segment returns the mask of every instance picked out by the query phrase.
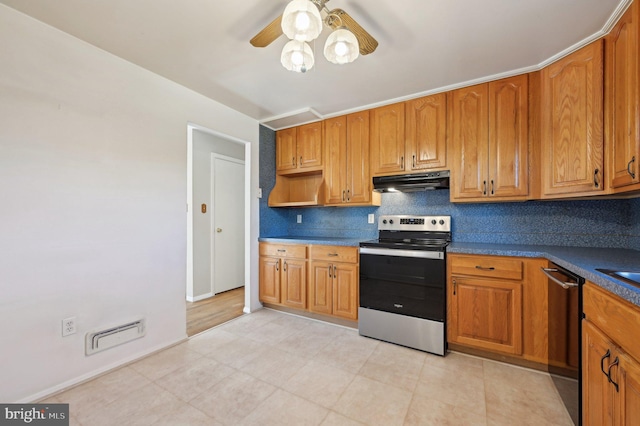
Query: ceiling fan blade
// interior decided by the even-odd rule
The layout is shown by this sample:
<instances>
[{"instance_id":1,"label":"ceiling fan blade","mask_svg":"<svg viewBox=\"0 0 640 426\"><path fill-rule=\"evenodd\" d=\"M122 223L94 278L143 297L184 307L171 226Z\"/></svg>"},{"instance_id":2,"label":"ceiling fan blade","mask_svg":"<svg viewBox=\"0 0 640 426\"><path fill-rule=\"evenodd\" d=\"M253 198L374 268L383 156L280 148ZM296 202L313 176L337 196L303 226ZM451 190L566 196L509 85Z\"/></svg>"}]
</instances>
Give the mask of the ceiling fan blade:
<instances>
[{"instance_id":1,"label":"ceiling fan blade","mask_svg":"<svg viewBox=\"0 0 640 426\"><path fill-rule=\"evenodd\" d=\"M269 24L251 39L250 42L254 47L266 47L274 41L281 35L283 34L281 26L282 15L280 15Z\"/></svg>"},{"instance_id":2,"label":"ceiling fan blade","mask_svg":"<svg viewBox=\"0 0 640 426\"><path fill-rule=\"evenodd\" d=\"M342 25L348 28L355 36L358 40L359 44L359 50L361 55L366 55L375 51L378 45L378 41L374 38L355 21L351 16L341 9L334 9L329 12L329 15L333 14L339 17L339 19L330 20L330 26L335 29Z\"/></svg>"}]
</instances>

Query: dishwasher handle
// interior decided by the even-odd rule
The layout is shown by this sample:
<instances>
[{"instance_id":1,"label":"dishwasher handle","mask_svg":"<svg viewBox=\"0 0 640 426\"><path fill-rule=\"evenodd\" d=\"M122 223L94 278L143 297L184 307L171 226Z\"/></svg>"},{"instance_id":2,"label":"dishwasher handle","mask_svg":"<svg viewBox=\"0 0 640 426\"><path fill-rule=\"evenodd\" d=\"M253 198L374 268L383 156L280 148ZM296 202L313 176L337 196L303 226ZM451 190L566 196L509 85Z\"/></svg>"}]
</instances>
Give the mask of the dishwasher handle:
<instances>
[{"instance_id":1,"label":"dishwasher handle","mask_svg":"<svg viewBox=\"0 0 640 426\"><path fill-rule=\"evenodd\" d=\"M558 279L551 275L551 272L557 272L561 273L563 272L556 268L547 268L541 267L541 269L546 276L554 282L559 285L565 289L571 289L569 288L579 287L580 283L575 283L562 281Z\"/></svg>"}]
</instances>

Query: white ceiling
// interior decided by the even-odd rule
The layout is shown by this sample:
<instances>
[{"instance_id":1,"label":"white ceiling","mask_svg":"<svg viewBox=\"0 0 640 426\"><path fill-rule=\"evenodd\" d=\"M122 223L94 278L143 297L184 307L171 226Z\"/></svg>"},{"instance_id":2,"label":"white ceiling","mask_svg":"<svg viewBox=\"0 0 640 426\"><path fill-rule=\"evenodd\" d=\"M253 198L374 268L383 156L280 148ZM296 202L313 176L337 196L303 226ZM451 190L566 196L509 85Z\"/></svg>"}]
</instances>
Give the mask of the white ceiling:
<instances>
[{"instance_id":1,"label":"white ceiling","mask_svg":"<svg viewBox=\"0 0 640 426\"><path fill-rule=\"evenodd\" d=\"M316 65L304 75L288 71L279 63L281 50L287 40L284 35L266 48L255 48L248 43L250 39L284 10L288 0L0 0L0 2L252 117L274 128L291 126L318 117L328 117L467 84L536 69L575 47L606 32L628 4L629 0L398 0L329 0L328 9L342 8L360 23L380 44L375 52L346 65L334 65L323 59L322 50L328 33L326 29L315 44ZM283 120L274 119L310 109L311 112Z\"/></svg>"}]
</instances>

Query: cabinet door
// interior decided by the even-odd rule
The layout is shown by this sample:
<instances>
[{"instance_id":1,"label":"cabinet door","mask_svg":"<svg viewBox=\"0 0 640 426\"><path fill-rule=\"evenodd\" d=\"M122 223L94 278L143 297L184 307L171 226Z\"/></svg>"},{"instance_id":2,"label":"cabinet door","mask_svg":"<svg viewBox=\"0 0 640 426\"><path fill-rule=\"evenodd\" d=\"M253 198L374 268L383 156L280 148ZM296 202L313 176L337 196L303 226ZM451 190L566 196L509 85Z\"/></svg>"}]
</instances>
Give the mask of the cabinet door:
<instances>
[{"instance_id":1,"label":"cabinet door","mask_svg":"<svg viewBox=\"0 0 640 426\"><path fill-rule=\"evenodd\" d=\"M449 163L451 168L451 200L483 197L487 195L488 157L488 84L483 84L452 91L451 96L450 112L451 130L451 140L454 154L452 159Z\"/></svg>"},{"instance_id":2,"label":"cabinet door","mask_svg":"<svg viewBox=\"0 0 640 426\"><path fill-rule=\"evenodd\" d=\"M638 90L638 56L639 52L638 31L638 22L640 10L640 2L634 1L630 7L605 39L605 79L605 143L609 160L607 161L609 181L612 188L618 188L640 182L640 176L638 164L640 160L640 128L638 122L639 95Z\"/></svg>"},{"instance_id":3,"label":"cabinet door","mask_svg":"<svg viewBox=\"0 0 640 426\"><path fill-rule=\"evenodd\" d=\"M359 269L357 265L350 264L334 263L333 266L333 315L352 320L357 320L358 303L358 289Z\"/></svg>"},{"instance_id":4,"label":"cabinet door","mask_svg":"<svg viewBox=\"0 0 640 426\"><path fill-rule=\"evenodd\" d=\"M543 69L542 74L542 185L543 195L572 194L593 194L601 192L604 186L603 173L603 72L602 41L599 40Z\"/></svg>"},{"instance_id":5,"label":"cabinet door","mask_svg":"<svg viewBox=\"0 0 640 426\"><path fill-rule=\"evenodd\" d=\"M354 203L367 203L371 201L372 183L370 171L369 138L369 111L357 112L359 113L350 114L346 117L347 123L347 143L346 166L346 176L347 202Z\"/></svg>"},{"instance_id":6,"label":"cabinet door","mask_svg":"<svg viewBox=\"0 0 640 426\"><path fill-rule=\"evenodd\" d=\"M325 170L325 181L326 185L325 194L325 200L326 204L340 204L346 201L346 183L347 179L346 175L347 171L346 163L347 159L347 120L345 116L329 119L324 122L325 130L325 149L326 153Z\"/></svg>"},{"instance_id":7,"label":"cabinet door","mask_svg":"<svg viewBox=\"0 0 640 426\"><path fill-rule=\"evenodd\" d=\"M281 303L286 306L301 309L306 309L306 261L294 259L283 259L282 265L281 284Z\"/></svg>"},{"instance_id":8,"label":"cabinet door","mask_svg":"<svg viewBox=\"0 0 640 426\"><path fill-rule=\"evenodd\" d=\"M519 355L522 351L522 286L521 282L467 278L452 276L451 281L451 288L450 292L451 302L450 334L451 341L479 348Z\"/></svg>"},{"instance_id":9,"label":"cabinet door","mask_svg":"<svg viewBox=\"0 0 640 426\"><path fill-rule=\"evenodd\" d=\"M333 272L332 263L321 261L312 261L310 267L309 300L309 311L324 314L332 314L333 296Z\"/></svg>"},{"instance_id":10,"label":"cabinet door","mask_svg":"<svg viewBox=\"0 0 640 426\"><path fill-rule=\"evenodd\" d=\"M619 402L615 411L615 423L619 425L640 425L640 365L637 361L626 354L620 353L618 372L616 381L620 387L617 395Z\"/></svg>"},{"instance_id":11,"label":"cabinet door","mask_svg":"<svg viewBox=\"0 0 640 426\"><path fill-rule=\"evenodd\" d=\"M609 425L613 423L613 394L614 390L603 371L607 371L609 366L613 361L613 345L606 336L588 321L583 321L582 331L583 335L582 342L582 398L583 422L584 426Z\"/></svg>"},{"instance_id":12,"label":"cabinet door","mask_svg":"<svg viewBox=\"0 0 640 426\"><path fill-rule=\"evenodd\" d=\"M259 259L259 298L262 302L278 304L280 303L280 259L269 257L261 257Z\"/></svg>"},{"instance_id":13,"label":"cabinet door","mask_svg":"<svg viewBox=\"0 0 640 426\"><path fill-rule=\"evenodd\" d=\"M317 122L297 127L296 144L296 149L298 165L298 168L304 169L321 167L323 163L323 151L322 122Z\"/></svg>"},{"instance_id":14,"label":"cabinet door","mask_svg":"<svg viewBox=\"0 0 640 426\"><path fill-rule=\"evenodd\" d=\"M490 197L526 197L528 193L528 78L526 74L489 83L489 149L488 153L489 169L488 193Z\"/></svg>"},{"instance_id":15,"label":"cabinet door","mask_svg":"<svg viewBox=\"0 0 640 426\"><path fill-rule=\"evenodd\" d=\"M424 170L442 168L446 167L447 110L446 92L405 102L406 116L406 153L407 169L414 170Z\"/></svg>"},{"instance_id":16,"label":"cabinet door","mask_svg":"<svg viewBox=\"0 0 640 426\"><path fill-rule=\"evenodd\" d=\"M295 169L297 165L296 154L296 128L290 128L276 132L276 171L283 171Z\"/></svg>"},{"instance_id":17,"label":"cabinet door","mask_svg":"<svg viewBox=\"0 0 640 426\"><path fill-rule=\"evenodd\" d=\"M390 105L381 107L370 110L371 128L371 142L370 146L371 164L371 172L373 176L402 172L405 170L404 164L405 146L405 118L404 103Z\"/></svg>"}]
</instances>

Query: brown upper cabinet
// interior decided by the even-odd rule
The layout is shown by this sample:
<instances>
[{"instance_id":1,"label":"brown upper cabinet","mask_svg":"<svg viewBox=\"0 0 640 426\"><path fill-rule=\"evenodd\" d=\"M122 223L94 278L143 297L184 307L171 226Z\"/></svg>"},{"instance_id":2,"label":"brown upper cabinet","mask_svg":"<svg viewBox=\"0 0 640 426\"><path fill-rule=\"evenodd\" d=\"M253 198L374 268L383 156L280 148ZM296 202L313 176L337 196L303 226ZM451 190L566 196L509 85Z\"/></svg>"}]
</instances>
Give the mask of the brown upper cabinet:
<instances>
[{"instance_id":1,"label":"brown upper cabinet","mask_svg":"<svg viewBox=\"0 0 640 426\"><path fill-rule=\"evenodd\" d=\"M603 176L603 68L602 40L599 40L542 69L541 74L541 142L541 166L542 198L554 198L570 196L596 195L603 193L605 182Z\"/></svg>"},{"instance_id":2,"label":"brown upper cabinet","mask_svg":"<svg viewBox=\"0 0 640 426\"><path fill-rule=\"evenodd\" d=\"M398 103L377 108L370 110L371 129L370 140L371 170L372 176L397 174L405 171L405 103Z\"/></svg>"},{"instance_id":3,"label":"brown upper cabinet","mask_svg":"<svg viewBox=\"0 0 640 426\"><path fill-rule=\"evenodd\" d=\"M405 102L406 119L405 124L405 170L409 172L427 170L434 170L446 168L447 118L447 93L441 93Z\"/></svg>"},{"instance_id":4,"label":"brown upper cabinet","mask_svg":"<svg viewBox=\"0 0 640 426\"><path fill-rule=\"evenodd\" d=\"M441 170L446 168L447 114L447 96L445 92L405 102L378 108L371 110L371 174L374 176L400 174L430 170Z\"/></svg>"},{"instance_id":5,"label":"brown upper cabinet","mask_svg":"<svg viewBox=\"0 0 640 426\"><path fill-rule=\"evenodd\" d=\"M528 198L528 152L529 148L528 135L528 75L518 76L461 89L451 92L451 101L449 107L450 139L453 150L453 160L449 161L451 169L451 201L492 201L492 199L511 200L524 200Z\"/></svg>"},{"instance_id":6,"label":"brown upper cabinet","mask_svg":"<svg viewBox=\"0 0 640 426\"><path fill-rule=\"evenodd\" d=\"M323 161L323 147L322 122L316 122L305 125L278 131L276 134L276 171L280 174L284 174L317 171L322 169Z\"/></svg>"},{"instance_id":7,"label":"brown upper cabinet","mask_svg":"<svg viewBox=\"0 0 640 426\"><path fill-rule=\"evenodd\" d=\"M370 172L369 153L369 111L364 111L324 120L325 150L326 159L325 164L325 205L363 205L380 204L380 194L372 194L372 184Z\"/></svg>"},{"instance_id":8,"label":"brown upper cabinet","mask_svg":"<svg viewBox=\"0 0 640 426\"><path fill-rule=\"evenodd\" d=\"M640 7L638 1L634 1L630 7L609 34L605 38L605 102L604 106L605 114L605 141L607 160L607 171L609 186L613 192L620 192L632 189L638 189L640 185L632 186L640 182L640 170L638 166L640 159L639 87L638 83L639 75L638 60L640 53L638 23Z\"/></svg>"}]
</instances>

